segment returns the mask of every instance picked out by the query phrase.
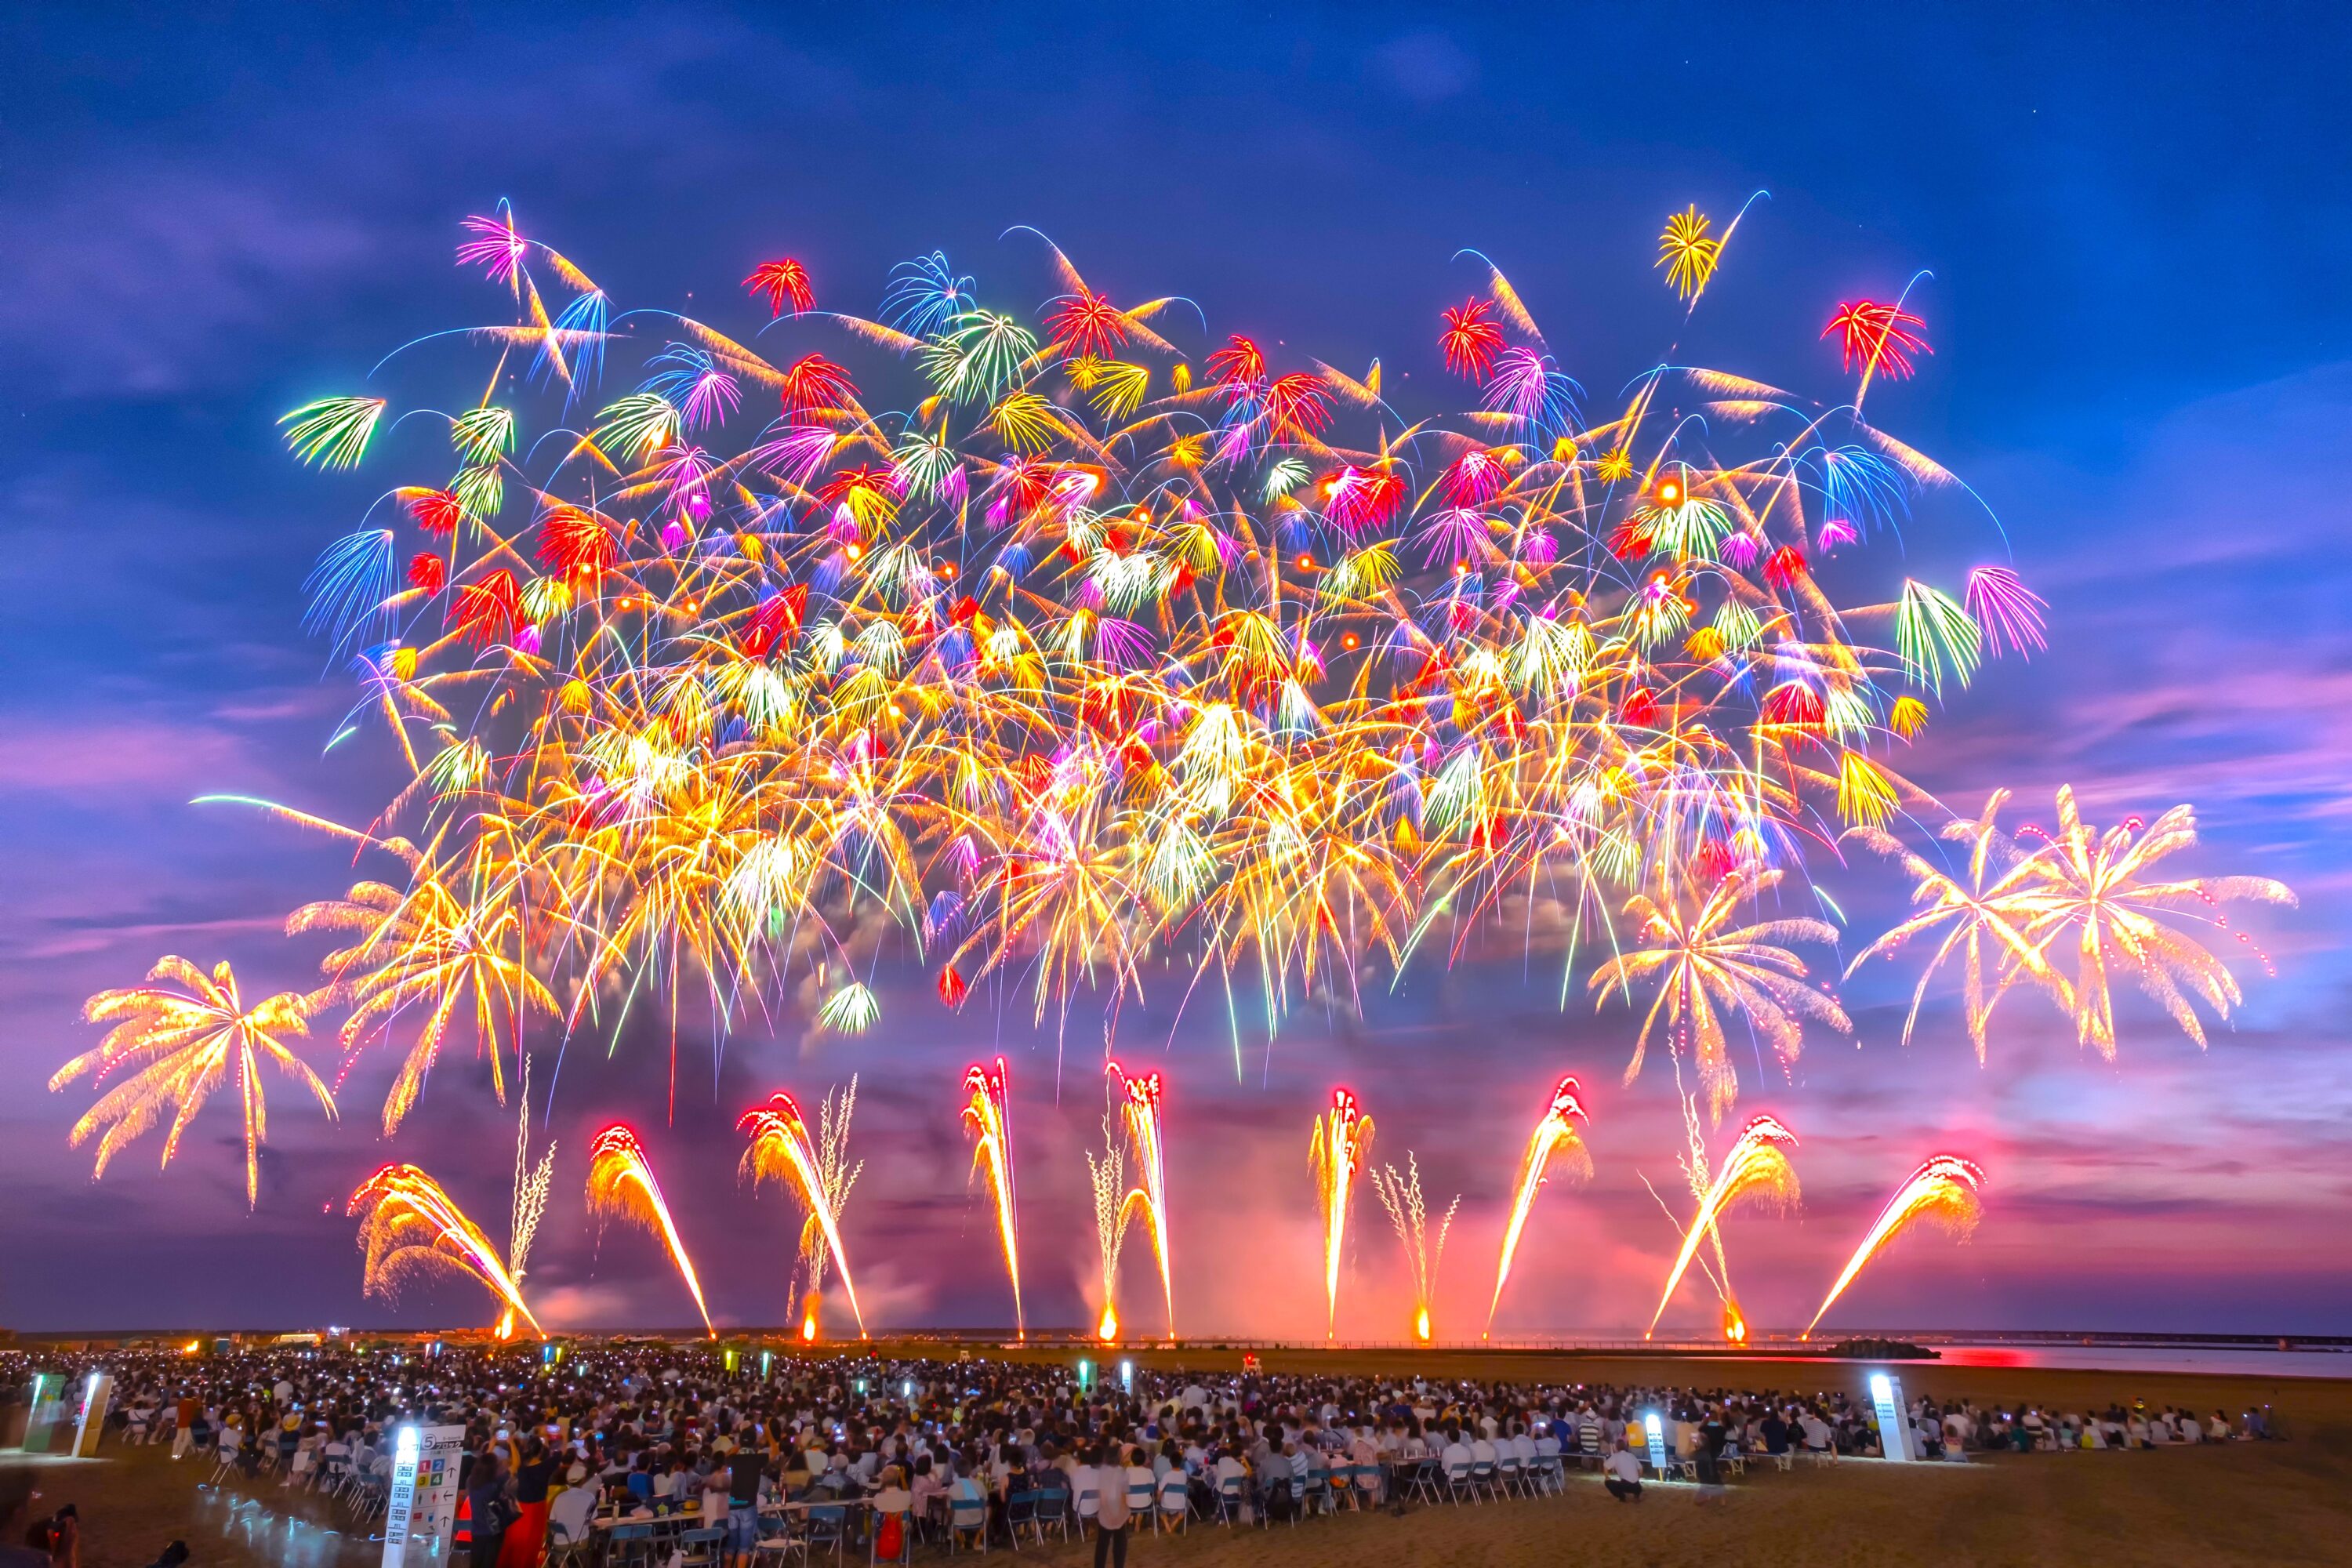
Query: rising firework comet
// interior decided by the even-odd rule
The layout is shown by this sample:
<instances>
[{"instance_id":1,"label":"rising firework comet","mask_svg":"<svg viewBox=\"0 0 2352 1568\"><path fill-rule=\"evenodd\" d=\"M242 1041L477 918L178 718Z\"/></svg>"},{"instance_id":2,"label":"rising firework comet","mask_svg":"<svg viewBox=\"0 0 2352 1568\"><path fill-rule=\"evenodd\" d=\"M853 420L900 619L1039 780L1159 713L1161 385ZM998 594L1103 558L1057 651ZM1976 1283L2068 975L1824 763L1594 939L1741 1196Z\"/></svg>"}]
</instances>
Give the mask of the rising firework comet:
<instances>
[{"instance_id":1,"label":"rising firework comet","mask_svg":"<svg viewBox=\"0 0 2352 1568\"><path fill-rule=\"evenodd\" d=\"M501 1303L503 1323L519 1315L537 1333L541 1329L521 1296L518 1281L484 1233L429 1175L414 1165L396 1163L383 1166L352 1192L346 1213L360 1218L359 1242L364 1252L363 1293L391 1298L411 1274L456 1268L481 1281Z\"/></svg>"},{"instance_id":2,"label":"rising firework comet","mask_svg":"<svg viewBox=\"0 0 2352 1568\"><path fill-rule=\"evenodd\" d=\"M588 1026L623 993L706 1003L722 1030L754 994L789 998L798 973L850 973L849 938L883 928L941 948L939 995L957 1007L986 975L1020 965L1040 1016L1086 988L1132 995L1153 956L1228 994L1255 984L1272 1026L1301 994L1350 994L1361 963L1462 951L1511 901L1542 889L1586 929L1641 927L1690 1049L1713 1052L1712 1019L1760 995L1759 1032L1786 1055L1818 994L1747 913L1774 874L1802 875L1794 848L1916 797L1890 759L1976 667L1985 632L1953 596L1888 578L1881 604L1833 602L1811 564L1832 543L1858 553L1872 520L1968 497L1952 474L1842 403L1675 363L1636 377L1626 404L1591 416L1523 297L1501 273L1432 327L1471 405L1458 418L1395 415L1381 387L1242 335L1187 347L1168 338L1173 297L1121 303L1048 247L1049 298L1032 318L993 308L938 253L898 268L878 321L819 309L803 268L758 265L734 325L639 310L627 334L585 270L500 214L469 221L459 254L504 319L416 341L404 364L481 349L439 416L341 398L299 410L286 435L304 461L398 464L388 516L331 545L312 578L319 635L357 651L356 727L383 727L404 763L388 792L405 837L365 840L400 867L315 918L362 933L331 964L348 1043L402 1052L386 1121L409 1109L446 1034L467 1028L497 1067L533 1012ZM1696 307L1733 233L1690 208L1659 239L1664 277ZM874 987L855 978L808 1006L819 1027L852 1033L875 1022ZM2010 576L1972 580L1969 597L2013 637L2035 601ZM1138 1157L1164 1264L1166 1215L1149 1155ZM1859 326L1878 362L1901 346L1893 318ZM1734 1085L1703 1062L1717 1107Z\"/></svg>"},{"instance_id":3,"label":"rising firework comet","mask_svg":"<svg viewBox=\"0 0 2352 1568\"><path fill-rule=\"evenodd\" d=\"M839 1229L840 1210L861 1168L845 1166L846 1131L855 1094L854 1078L845 1107L836 1114L829 1093L814 1137L793 1096L779 1090L767 1103L745 1113L738 1126L751 1140L740 1168L755 1181L775 1179L788 1185L805 1210L801 1255L809 1270L810 1285L803 1320L803 1339L814 1339L816 1307L821 1290L824 1261L838 1268L861 1339L867 1334Z\"/></svg>"},{"instance_id":4,"label":"rising firework comet","mask_svg":"<svg viewBox=\"0 0 2352 1568\"><path fill-rule=\"evenodd\" d=\"M1116 1086L1117 1108L1135 1164L1135 1184L1122 1201L1118 1223L1122 1232L1130 1216L1142 1218L1163 1286L1168 1339L1176 1339L1163 1137L1163 1093L1161 1075L1156 1070L1130 1077L1114 1061L1106 1064L1106 1074ZM1109 1300L1106 1298L1106 1321L1109 1322Z\"/></svg>"},{"instance_id":5,"label":"rising firework comet","mask_svg":"<svg viewBox=\"0 0 2352 1568\"><path fill-rule=\"evenodd\" d=\"M1331 1109L1317 1120L1310 1139L1309 1161L1317 1181L1323 1228L1324 1280L1327 1293L1327 1339L1336 1339L1336 1306L1344 1254L1345 1233L1357 1175L1360 1173L1375 1131L1370 1118L1362 1113L1352 1092L1343 1088L1333 1090Z\"/></svg>"},{"instance_id":6,"label":"rising firework comet","mask_svg":"<svg viewBox=\"0 0 2352 1568\"><path fill-rule=\"evenodd\" d=\"M1981 1215L1979 1190L1985 1179L1981 1169L1958 1155L1939 1154L1930 1156L1891 1197L1837 1279L1801 1338L1806 1338L1866 1265L1899 1236L1921 1222L1940 1225L1965 1239L1973 1230Z\"/></svg>"},{"instance_id":7,"label":"rising firework comet","mask_svg":"<svg viewBox=\"0 0 2352 1568\"><path fill-rule=\"evenodd\" d=\"M1658 1307L1644 1337L1649 1338L1705 1238L1714 1234L1722 1216L1738 1204L1752 1200L1784 1206L1796 1203L1801 1193L1795 1173L1780 1144L1795 1145L1795 1136L1774 1118L1759 1114L1743 1128L1701 1200L1664 1286ZM1745 1327L1726 1281L1727 1335L1736 1340L1745 1339Z\"/></svg>"},{"instance_id":8,"label":"rising firework comet","mask_svg":"<svg viewBox=\"0 0 2352 1568\"><path fill-rule=\"evenodd\" d=\"M715 1337L698 1278L636 1134L624 1124L614 1124L599 1133L592 1142L586 1196L591 1212L602 1217L620 1216L647 1227L657 1236L692 1297L710 1337Z\"/></svg>"},{"instance_id":9,"label":"rising firework comet","mask_svg":"<svg viewBox=\"0 0 2352 1568\"><path fill-rule=\"evenodd\" d=\"M992 1069L976 1063L968 1068L963 1080L967 1097L962 1121L975 1140L973 1174L986 1173L1013 1299L1017 1337L1025 1340L1025 1322L1021 1296L1017 1222L1010 1121L1009 1080L1004 1058L998 1057Z\"/></svg>"},{"instance_id":10,"label":"rising firework comet","mask_svg":"<svg viewBox=\"0 0 2352 1568\"><path fill-rule=\"evenodd\" d=\"M1556 1159L1577 1176L1590 1178L1592 1169L1591 1158L1573 1122L1576 1118L1589 1118L1579 1098L1579 1085L1574 1076L1563 1076L1528 1142L1515 1184L1513 1202L1499 1252L1487 1329L1490 1335L1496 1309L1536 1195L1549 1180L1550 1168Z\"/></svg>"},{"instance_id":11,"label":"rising firework comet","mask_svg":"<svg viewBox=\"0 0 2352 1568\"><path fill-rule=\"evenodd\" d=\"M1406 1254L1415 1302L1414 1339L1425 1344L1432 1340L1434 1288L1450 1225L1461 1200L1457 1194L1441 1219L1433 1243L1426 1222L1426 1209L1414 1155L1408 1150L1408 1171L1401 1177L1392 1165L1370 1171L1370 1177Z\"/></svg>"}]
</instances>

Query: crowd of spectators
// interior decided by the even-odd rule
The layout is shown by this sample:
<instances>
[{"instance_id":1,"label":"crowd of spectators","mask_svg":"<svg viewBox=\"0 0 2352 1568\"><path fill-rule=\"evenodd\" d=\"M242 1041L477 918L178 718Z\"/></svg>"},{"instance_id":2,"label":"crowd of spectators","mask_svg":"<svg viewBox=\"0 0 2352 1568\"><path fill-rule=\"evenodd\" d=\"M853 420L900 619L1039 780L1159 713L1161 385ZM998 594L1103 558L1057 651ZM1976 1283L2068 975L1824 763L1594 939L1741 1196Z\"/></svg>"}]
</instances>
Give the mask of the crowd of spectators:
<instances>
[{"instance_id":1,"label":"crowd of spectators","mask_svg":"<svg viewBox=\"0 0 2352 1568\"><path fill-rule=\"evenodd\" d=\"M831 1530L899 1557L919 1539L1076 1528L1097 1536L1097 1556L1123 1562L1129 1530L1155 1521L1276 1521L1318 1507L1403 1508L1412 1501L1559 1489L1570 1472L1595 1472L1612 1496L1631 1501L1659 1476L1643 1416L1655 1413L1669 1473L1711 1493L1751 1467L1879 1455L1884 1442L1870 1402L1846 1393L1150 1369L1087 1372L1070 1359L892 1359L654 1342L485 1349L363 1348L335 1343L198 1355L138 1352L45 1361L42 1371L113 1373L108 1441L167 1447L247 1484L331 1490L362 1510L381 1507L399 1426L462 1426L463 1542L478 1568L530 1568L620 1525L684 1517L725 1562L741 1562L781 1530ZM1908 1451L1925 1460L1959 1460L1973 1453L2140 1447L2269 1436L2264 1416L2127 1405L2078 1413L1918 1397L1908 1401ZM20 1383L29 1362L0 1375Z\"/></svg>"}]
</instances>

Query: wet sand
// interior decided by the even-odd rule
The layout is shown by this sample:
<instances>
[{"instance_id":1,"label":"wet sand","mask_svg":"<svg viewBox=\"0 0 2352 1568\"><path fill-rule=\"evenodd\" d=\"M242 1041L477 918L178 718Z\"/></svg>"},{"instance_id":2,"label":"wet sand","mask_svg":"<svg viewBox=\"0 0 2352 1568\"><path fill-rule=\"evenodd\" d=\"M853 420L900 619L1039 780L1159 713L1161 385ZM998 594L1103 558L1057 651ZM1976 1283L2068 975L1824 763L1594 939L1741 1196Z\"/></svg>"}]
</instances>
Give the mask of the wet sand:
<instances>
[{"instance_id":1,"label":"wet sand","mask_svg":"<svg viewBox=\"0 0 2352 1568\"><path fill-rule=\"evenodd\" d=\"M1614 1564L1822 1568L1979 1563L2125 1564L2352 1563L2352 1381L1917 1365L1901 1368L1909 1392L1987 1402L2032 1401L2059 1411L2139 1399L2210 1412L2269 1404L2291 1440L2127 1452L1981 1457L1969 1465L1895 1466L1861 1460L1748 1474L1720 1504L1702 1505L1689 1487L1652 1487L1639 1504L1617 1504L1593 1481L1578 1476L1564 1498L1416 1510L1405 1519L1349 1515L1265 1531L1194 1526L1182 1539L1139 1537L1130 1548L1139 1562L1178 1568L1349 1568L1385 1561L1476 1568L1589 1560ZM275 1564L297 1568L374 1568L381 1548L361 1536L327 1533L347 1524L330 1504L264 1483L220 1494L199 1489L211 1464L172 1463L159 1446L89 1461L36 1461L43 1507L80 1504L86 1568L143 1568L174 1535L189 1541L197 1568ZM1862 1386L1864 1365L1781 1361L1451 1352L1288 1352L1266 1353L1268 1371L1357 1373L1808 1390ZM1091 1556L1076 1542L1021 1553L1069 1568ZM1188 1350L1188 1366L1238 1365L1239 1356Z\"/></svg>"}]
</instances>

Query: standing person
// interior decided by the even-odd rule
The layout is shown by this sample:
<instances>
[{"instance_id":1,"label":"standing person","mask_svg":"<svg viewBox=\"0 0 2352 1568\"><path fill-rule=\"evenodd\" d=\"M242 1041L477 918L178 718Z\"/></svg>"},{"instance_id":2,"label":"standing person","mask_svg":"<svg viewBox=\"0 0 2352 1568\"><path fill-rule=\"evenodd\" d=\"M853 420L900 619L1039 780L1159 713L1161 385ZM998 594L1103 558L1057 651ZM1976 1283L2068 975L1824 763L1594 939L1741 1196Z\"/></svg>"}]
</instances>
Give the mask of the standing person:
<instances>
[{"instance_id":1,"label":"standing person","mask_svg":"<svg viewBox=\"0 0 2352 1568\"><path fill-rule=\"evenodd\" d=\"M759 1539L758 1513L761 1482L769 1466L764 1453L756 1446L747 1442L737 1447L730 1457L727 1471L729 1512L725 1522L729 1533L723 1545L735 1568L747 1568Z\"/></svg>"},{"instance_id":2,"label":"standing person","mask_svg":"<svg viewBox=\"0 0 2352 1568\"><path fill-rule=\"evenodd\" d=\"M549 1514L550 1492L555 1471L554 1459L541 1438L535 1436L523 1439L520 1447L520 1457L513 1472L515 1517L502 1542L499 1561L500 1568L536 1568L543 1544Z\"/></svg>"},{"instance_id":3,"label":"standing person","mask_svg":"<svg viewBox=\"0 0 2352 1568\"><path fill-rule=\"evenodd\" d=\"M1106 1445L1097 1457L1096 1470L1098 1479L1096 1520L1095 1568L1125 1568L1129 1528L1131 1518L1128 1506L1123 1445Z\"/></svg>"},{"instance_id":4,"label":"standing person","mask_svg":"<svg viewBox=\"0 0 2352 1568\"><path fill-rule=\"evenodd\" d=\"M476 1458L467 1488L471 1529L470 1557L472 1568L497 1568L509 1519L507 1489L508 1478L502 1462L495 1449L487 1447Z\"/></svg>"}]
</instances>

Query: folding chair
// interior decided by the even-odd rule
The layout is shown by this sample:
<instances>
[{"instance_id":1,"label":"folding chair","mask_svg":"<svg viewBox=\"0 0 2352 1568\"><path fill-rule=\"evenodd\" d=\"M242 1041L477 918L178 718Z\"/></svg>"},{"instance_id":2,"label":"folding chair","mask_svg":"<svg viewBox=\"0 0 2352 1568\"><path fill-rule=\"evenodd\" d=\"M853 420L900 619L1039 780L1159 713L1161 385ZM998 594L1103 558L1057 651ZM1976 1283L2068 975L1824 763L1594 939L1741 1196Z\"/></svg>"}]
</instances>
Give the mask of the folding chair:
<instances>
[{"instance_id":1,"label":"folding chair","mask_svg":"<svg viewBox=\"0 0 2352 1568\"><path fill-rule=\"evenodd\" d=\"M1055 1488L1036 1491L1033 1521L1037 1539L1042 1545L1048 1529L1066 1541L1068 1533L1067 1492Z\"/></svg>"},{"instance_id":2,"label":"folding chair","mask_svg":"<svg viewBox=\"0 0 2352 1568\"><path fill-rule=\"evenodd\" d=\"M1004 1517L1009 1537L1016 1552L1024 1529L1034 1530L1036 1522L1036 1506L1041 1494L1034 1490L1023 1490L1010 1493L1005 1500Z\"/></svg>"},{"instance_id":3,"label":"folding chair","mask_svg":"<svg viewBox=\"0 0 2352 1568\"><path fill-rule=\"evenodd\" d=\"M984 1499L962 1499L950 1501L949 1546L951 1552L965 1549L967 1534L971 1537L971 1545L984 1554L988 1549L987 1528L987 1510Z\"/></svg>"},{"instance_id":4,"label":"folding chair","mask_svg":"<svg viewBox=\"0 0 2352 1568\"><path fill-rule=\"evenodd\" d=\"M1160 1479L1155 1525L1163 1531L1182 1532L1191 1516L1189 1488L1186 1473L1181 1468L1172 1468Z\"/></svg>"},{"instance_id":5,"label":"folding chair","mask_svg":"<svg viewBox=\"0 0 2352 1568\"><path fill-rule=\"evenodd\" d=\"M1156 1529L1155 1483L1151 1481L1137 1482L1129 1479L1126 1490L1128 1508L1131 1521L1152 1520Z\"/></svg>"},{"instance_id":6,"label":"folding chair","mask_svg":"<svg viewBox=\"0 0 2352 1568\"><path fill-rule=\"evenodd\" d=\"M1244 1503L1244 1478L1235 1476L1220 1479L1217 1494L1218 1523L1229 1527Z\"/></svg>"},{"instance_id":7,"label":"folding chair","mask_svg":"<svg viewBox=\"0 0 2352 1568\"><path fill-rule=\"evenodd\" d=\"M614 1526L607 1533L606 1563L625 1564L650 1557L652 1549L653 1528L649 1521Z\"/></svg>"},{"instance_id":8,"label":"folding chair","mask_svg":"<svg viewBox=\"0 0 2352 1568\"><path fill-rule=\"evenodd\" d=\"M1445 1487L1450 1500L1458 1505L1466 1494L1475 1500L1475 1493L1473 1484L1474 1464L1465 1461L1447 1466L1444 1474Z\"/></svg>"},{"instance_id":9,"label":"folding chair","mask_svg":"<svg viewBox=\"0 0 2352 1568\"><path fill-rule=\"evenodd\" d=\"M829 1546L836 1559L840 1556L847 1535L849 1509L846 1504L813 1505L806 1510L803 1535L803 1556L817 1546Z\"/></svg>"},{"instance_id":10,"label":"folding chair","mask_svg":"<svg viewBox=\"0 0 2352 1568\"><path fill-rule=\"evenodd\" d=\"M1444 1478L1438 1461L1425 1457L1414 1468L1409 1479L1404 1483L1406 1495L1433 1506L1439 1500Z\"/></svg>"},{"instance_id":11,"label":"folding chair","mask_svg":"<svg viewBox=\"0 0 2352 1568\"><path fill-rule=\"evenodd\" d=\"M723 1527L699 1527L680 1531L677 1539L680 1568L717 1568L727 1531Z\"/></svg>"}]
</instances>

